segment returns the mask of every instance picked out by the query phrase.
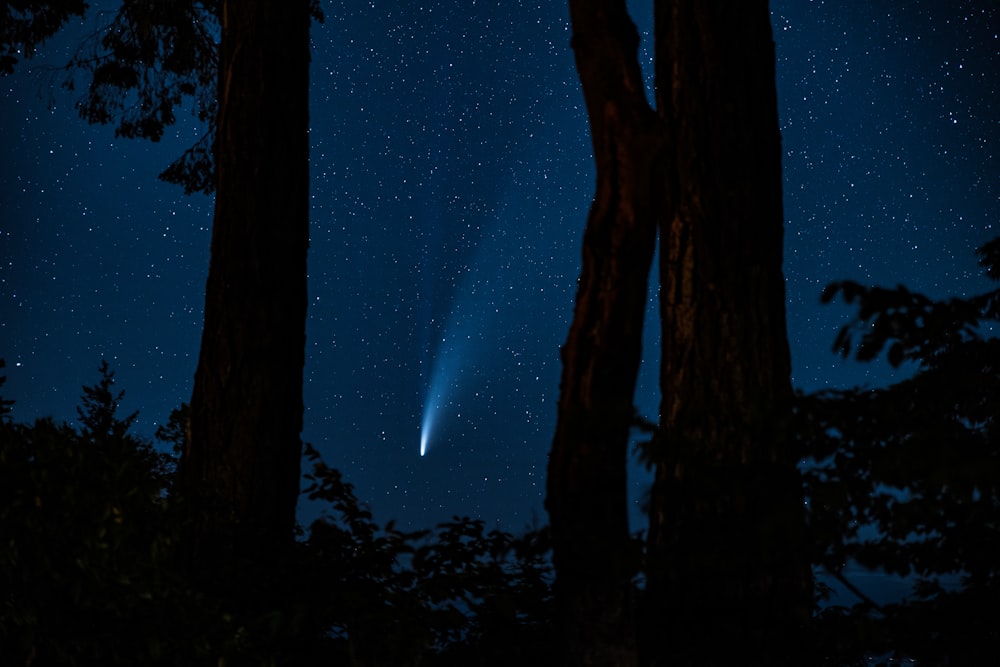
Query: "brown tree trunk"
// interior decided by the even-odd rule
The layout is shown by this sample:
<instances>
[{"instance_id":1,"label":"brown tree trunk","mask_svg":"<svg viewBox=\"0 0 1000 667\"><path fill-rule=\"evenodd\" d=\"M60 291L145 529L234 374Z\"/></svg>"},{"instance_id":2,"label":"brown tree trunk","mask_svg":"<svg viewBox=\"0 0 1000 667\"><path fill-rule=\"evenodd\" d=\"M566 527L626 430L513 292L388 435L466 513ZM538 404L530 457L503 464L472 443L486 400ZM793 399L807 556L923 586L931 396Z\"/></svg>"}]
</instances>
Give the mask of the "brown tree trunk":
<instances>
[{"instance_id":1,"label":"brown tree trunk","mask_svg":"<svg viewBox=\"0 0 1000 667\"><path fill-rule=\"evenodd\" d=\"M707 0L663 0L655 5L657 109L668 128L670 153L664 187L669 205L661 229L661 429L654 453L656 466L650 513L646 658L654 665L796 664L811 606L811 578L805 546L801 485L786 435L791 393L782 265L783 225L779 128L776 100L774 48L766 0L744 0L730 3Z\"/></svg>"},{"instance_id":2,"label":"brown tree trunk","mask_svg":"<svg viewBox=\"0 0 1000 667\"><path fill-rule=\"evenodd\" d=\"M292 542L300 475L303 377L306 305L306 258L308 243L308 94L309 26L308 0L223 0L220 66L216 202L202 341L191 405L190 431L178 473L190 523L185 549L189 558L206 565L223 563L237 553L266 557Z\"/></svg>"},{"instance_id":3,"label":"brown tree trunk","mask_svg":"<svg viewBox=\"0 0 1000 667\"><path fill-rule=\"evenodd\" d=\"M547 499L553 537L558 617L564 636L567 665L630 665L636 660L630 589L638 563L628 555L626 464L629 431L633 414L633 396L641 354L642 323L646 304L648 275L655 244L656 225L653 208L657 181L655 163L662 145L659 121L645 99L637 57L638 35L621 0L571 0L572 41L589 117L597 175L596 192L587 221L583 244L583 261L572 325L562 352L563 365L557 425L549 461Z\"/></svg>"}]
</instances>

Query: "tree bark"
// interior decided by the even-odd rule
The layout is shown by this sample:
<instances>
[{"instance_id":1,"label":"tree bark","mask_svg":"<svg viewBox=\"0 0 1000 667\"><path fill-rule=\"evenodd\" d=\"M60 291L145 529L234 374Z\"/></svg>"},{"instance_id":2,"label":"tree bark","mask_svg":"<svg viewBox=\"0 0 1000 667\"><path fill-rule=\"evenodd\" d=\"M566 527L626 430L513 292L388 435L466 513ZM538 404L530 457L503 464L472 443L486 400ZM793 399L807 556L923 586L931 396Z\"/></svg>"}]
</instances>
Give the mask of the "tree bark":
<instances>
[{"instance_id":1,"label":"tree bark","mask_svg":"<svg viewBox=\"0 0 1000 667\"><path fill-rule=\"evenodd\" d=\"M190 430L178 474L190 528L184 543L188 557L203 565L222 564L238 552L265 558L292 543L300 476L303 377L306 313L306 259L308 244L308 106L309 0L223 0L219 90L216 201L202 340L191 405Z\"/></svg>"},{"instance_id":2,"label":"tree bark","mask_svg":"<svg viewBox=\"0 0 1000 667\"><path fill-rule=\"evenodd\" d=\"M655 246L656 163L662 147L662 127L645 98L637 56L638 34L621 0L571 0L572 42L589 118L597 176L596 191L584 234L582 267L572 324L561 355L563 364L557 422L549 463L546 507L550 515L557 580L555 586L559 623L564 634L566 663L576 665L635 665L636 653L631 597L631 579L640 564L628 554L626 464L629 432L633 416L633 396L639 364L649 268Z\"/></svg>"},{"instance_id":3,"label":"tree bark","mask_svg":"<svg viewBox=\"0 0 1000 667\"><path fill-rule=\"evenodd\" d=\"M657 109L668 130L670 151L664 183L668 207L660 232L662 350L661 369L661 426L654 453L656 463L649 529L645 656L652 665L796 664L811 606L811 577L805 543L801 485L786 433L792 395L782 267L783 226L780 142L776 96L774 48L766 0L727 3L708 0L663 0L655 5Z\"/></svg>"}]
</instances>

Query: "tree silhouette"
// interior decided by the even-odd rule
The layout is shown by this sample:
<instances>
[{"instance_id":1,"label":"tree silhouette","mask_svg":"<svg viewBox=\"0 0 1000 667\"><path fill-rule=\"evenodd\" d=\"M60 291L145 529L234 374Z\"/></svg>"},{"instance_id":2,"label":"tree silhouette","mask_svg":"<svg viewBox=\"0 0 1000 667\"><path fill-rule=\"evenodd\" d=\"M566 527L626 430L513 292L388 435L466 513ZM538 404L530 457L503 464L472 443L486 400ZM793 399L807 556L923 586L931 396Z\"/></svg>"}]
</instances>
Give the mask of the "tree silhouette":
<instances>
[{"instance_id":1,"label":"tree silhouette","mask_svg":"<svg viewBox=\"0 0 1000 667\"><path fill-rule=\"evenodd\" d=\"M647 103L637 59L638 35L621 0L570 0L574 52L588 110L597 172L596 192L584 237L583 265L572 326L565 345L558 420L550 461L547 503L552 522L557 600L570 663L599 664L732 664L736 656L752 662L791 661L809 617L811 588L797 459L785 436L792 398L784 310L780 150L774 77L774 53L766 1L723 7L699 0L655 3L656 112ZM629 602L632 568L625 513L625 464L649 267L658 226L661 246L662 405L659 433L647 449L647 458L657 469L651 503L642 625L648 638L637 655Z\"/></svg>"},{"instance_id":2,"label":"tree silhouette","mask_svg":"<svg viewBox=\"0 0 1000 667\"><path fill-rule=\"evenodd\" d=\"M88 6L84 0L64 0L60 2L53 2L49 0L16 0L5 2L0 14L0 74L11 74L20 59L32 57L38 47L47 39L53 35L74 16L82 17Z\"/></svg>"},{"instance_id":3,"label":"tree silhouette","mask_svg":"<svg viewBox=\"0 0 1000 667\"><path fill-rule=\"evenodd\" d=\"M636 658L631 592L638 561L625 547L629 544L625 467L635 385L640 359L648 274L655 244L656 221L654 214L658 156L662 149L663 130L645 99L636 55L638 35L623 2L596 2L570 1L574 51L589 118L597 175L596 191L584 233L583 260L572 325L561 353L563 364L557 422L548 467L546 506L551 519L559 621L565 637L566 664L633 664Z\"/></svg>"},{"instance_id":4,"label":"tree silhouette","mask_svg":"<svg viewBox=\"0 0 1000 667\"><path fill-rule=\"evenodd\" d=\"M213 553L222 558L241 544L247 553L263 554L291 541L299 479L306 296L306 252L308 245L308 99L309 21L322 18L315 0L303 0L294 4L272 2L206 3L190 0L156 3L124 1L109 22L87 37L67 66L66 87L74 89L80 71L88 75L86 90L76 107L88 122L117 123L116 136L157 140L175 120L174 109L190 96L198 119L210 123L206 136L166 171L163 177L183 184L188 192L217 190L202 344L178 484L190 515L188 540L192 563ZM65 18L43 3L15 12L32 20L5 36L5 45L31 45L55 31ZM69 7L81 16L86 6Z\"/></svg>"},{"instance_id":5,"label":"tree silhouette","mask_svg":"<svg viewBox=\"0 0 1000 667\"><path fill-rule=\"evenodd\" d=\"M651 497L645 621L649 630L648 657L657 664L799 663L811 610L811 577L805 540L801 482L796 466L799 457L787 434L792 395L785 312L781 159L773 43L767 2L759 0L731 5L697 0L656 3L656 107L665 124L668 148L660 209L661 408L659 432L649 450L656 474Z\"/></svg>"},{"instance_id":6,"label":"tree silhouette","mask_svg":"<svg viewBox=\"0 0 1000 667\"><path fill-rule=\"evenodd\" d=\"M815 562L848 584L844 565L850 563L915 580L912 598L879 607L860 589L861 602L852 610L828 609L824 619L843 633L844 623L865 629L852 634L868 638L844 652L887 651L917 659L919 664L972 664L997 641L1000 622L994 606L983 602L997 597L1000 574L1000 445L997 417L1000 413L1000 340L989 334L1000 319L1000 289L966 298L934 300L900 286L890 290L847 281L831 284L822 297L828 302L840 296L857 306L857 316L838 333L834 351L868 361L884 352L892 365L913 364L913 376L886 388L825 391L797 397L796 431L814 463L806 469L811 529L817 549ZM1000 238L979 248L980 264L994 281L1000 276ZM825 633L836 647L835 632Z\"/></svg>"},{"instance_id":7,"label":"tree silhouette","mask_svg":"<svg viewBox=\"0 0 1000 667\"><path fill-rule=\"evenodd\" d=\"M303 368L305 355L306 259L308 244L308 113L309 1L256 0L223 3L218 93L217 185L203 334L190 409L190 434L179 465L178 491L184 496L192 530L186 537L192 562L211 569L237 555L264 559L291 546L300 478Z\"/></svg>"},{"instance_id":8,"label":"tree silhouette","mask_svg":"<svg viewBox=\"0 0 1000 667\"><path fill-rule=\"evenodd\" d=\"M128 432L137 412L121 417L118 406L125 392L113 392L114 375L102 361L98 383L82 388L79 429L43 418L30 425L0 419L0 532L4 537L0 550L0 590L4 591L0 615L0 663L15 664L156 664L151 658L179 626L166 627L152 621L163 616L159 602L166 586L160 568L172 536L163 528L167 507L164 496L169 470L150 443ZM190 655L188 648L176 647L178 660ZM191 607L189 619L196 623L202 614Z\"/></svg>"}]
</instances>

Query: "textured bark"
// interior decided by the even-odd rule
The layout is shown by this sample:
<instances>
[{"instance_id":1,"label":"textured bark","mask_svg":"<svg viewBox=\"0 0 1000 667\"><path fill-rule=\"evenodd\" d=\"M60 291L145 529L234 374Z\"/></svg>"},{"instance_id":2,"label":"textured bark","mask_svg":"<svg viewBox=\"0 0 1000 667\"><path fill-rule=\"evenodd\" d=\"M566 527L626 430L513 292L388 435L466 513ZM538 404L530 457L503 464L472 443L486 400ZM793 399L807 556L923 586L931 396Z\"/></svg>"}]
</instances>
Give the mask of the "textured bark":
<instances>
[{"instance_id":1,"label":"textured bark","mask_svg":"<svg viewBox=\"0 0 1000 667\"><path fill-rule=\"evenodd\" d=\"M661 230L661 432L655 448L656 469L650 516L647 621L651 636L645 654L649 663L677 665L794 664L811 607L811 580L805 549L801 483L785 435L791 396L782 260L783 226L779 127L776 101L774 49L766 0L731 3L706 0L664 0L655 4L657 108L668 129L670 150L664 184L668 206Z\"/></svg>"},{"instance_id":2,"label":"textured bark","mask_svg":"<svg viewBox=\"0 0 1000 667\"><path fill-rule=\"evenodd\" d=\"M306 305L306 258L308 243L308 0L224 0L222 20L217 158L218 180L203 334L191 405L190 431L178 473L191 527L185 543L188 556L205 565L222 563L238 552L264 558L292 542L300 475L303 377Z\"/></svg>"},{"instance_id":3,"label":"textured bark","mask_svg":"<svg viewBox=\"0 0 1000 667\"><path fill-rule=\"evenodd\" d=\"M583 261L572 325L562 352L563 366L557 424L549 462L546 503L552 527L559 622L564 633L567 665L630 665L636 660L630 581L637 566L628 556L626 461L634 391L639 364L649 268L655 245L654 190L659 181L655 164L663 143L659 121L645 99L637 57L638 35L622 1L571 0L570 5L573 33L572 43L588 112L597 174L596 192L588 218L583 243Z\"/></svg>"}]
</instances>

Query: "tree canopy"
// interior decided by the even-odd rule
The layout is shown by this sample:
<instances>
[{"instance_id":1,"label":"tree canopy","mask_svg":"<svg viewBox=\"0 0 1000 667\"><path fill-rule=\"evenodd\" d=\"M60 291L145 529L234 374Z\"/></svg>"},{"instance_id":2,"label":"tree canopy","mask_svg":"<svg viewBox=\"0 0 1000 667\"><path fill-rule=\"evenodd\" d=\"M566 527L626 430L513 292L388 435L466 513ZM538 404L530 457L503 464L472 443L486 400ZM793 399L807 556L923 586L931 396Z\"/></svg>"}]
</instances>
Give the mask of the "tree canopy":
<instances>
[{"instance_id":1,"label":"tree canopy","mask_svg":"<svg viewBox=\"0 0 1000 667\"><path fill-rule=\"evenodd\" d=\"M0 74L10 74L21 60L32 57L40 46L75 16L82 17L89 6L84 0L66 0L62 2L54 3L49 0L15 0L4 3L0 23Z\"/></svg>"},{"instance_id":2,"label":"tree canopy","mask_svg":"<svg viewBox=\"0 0 1000 667\"><path fill-rule=\"evenodd\" d=\"M1000 341L993 333L1000 318L1000 288L967 297L935 300L905 288L866 287L855 282L832 283L822 295L827 302L839 297L857 306L857 315L841 329L834 343L835 352L867 362L884 353L892 365L912 364L913 376L887 387L821 391L797 397L796 433L811 462L804 471L816 565L848 585L847 566L852 563L909 580L914 585L909 598L881 606L853 585L860 598L854 609L827 609L822 617L846 619L867 628L873 647L916 658L920 664L967 664L997 642L1000 617L985 600L996 599L1000 582L1000 382ZM1000 280L1000 238L978 248L980 264L989 278Z\"/></svg>"},{"instance_id":3,"label":"tree canopy","mask_svg":"<svg viewBox=\"0 0 1000 667\"><path fill-rule=\"evenodd\" d=\"M201 136L159 175L163 180L182 186L186 193L212 193L215 188L215 149L218 106L216 85L220 37L220 1L178 0L151 2L125 1L87 33L62 69L61 86L78 94L74 106L86 122L114 126L115 137L159 141L167 130L176 123L178 111L188 108L203 129ZM45 42L74 18L85 18L91 6L82 0L54 3L44 0L5 3L0 28L0 75L11 73L23 59L31 58ZM321 22L324 18L318 0L308 0L311 19Z\"/></svg>"}]
</instances>

